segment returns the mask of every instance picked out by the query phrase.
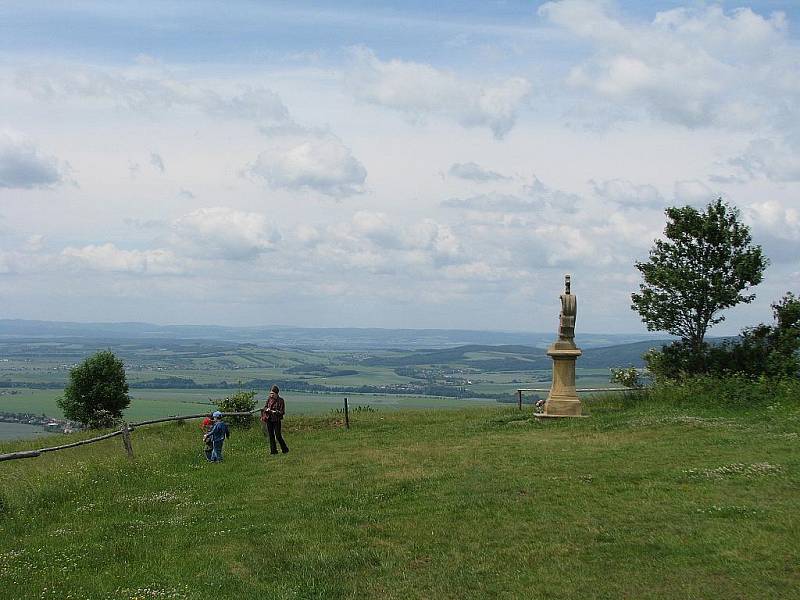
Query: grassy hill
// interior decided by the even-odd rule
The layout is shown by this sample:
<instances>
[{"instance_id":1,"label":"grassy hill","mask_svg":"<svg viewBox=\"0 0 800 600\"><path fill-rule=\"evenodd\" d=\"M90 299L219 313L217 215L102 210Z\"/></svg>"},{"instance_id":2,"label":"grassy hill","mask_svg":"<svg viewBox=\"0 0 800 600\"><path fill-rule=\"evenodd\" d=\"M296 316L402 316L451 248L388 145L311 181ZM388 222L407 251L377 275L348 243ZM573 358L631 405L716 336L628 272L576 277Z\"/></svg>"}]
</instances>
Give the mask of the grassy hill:
<instances>
[{"instance_id":1,"label":"grassy hill","mask_svg":"<svg viewBox=\"0 0 800 600\"><path fill-rule=\"evenodd\" d=\"M592 403L590 419L538 422L512 408L482 408L474 410L358 413L347 432L336 417L289 417L284 431L292 452L270 458L260 430L236 431L226 447L226 461L218 466L205 463L201 456L196 422L140 429L133 433L135 459L125 458L119 439L28 460L0 463L0 598L327 598L796 598L800 583L800 518L797 499L800 491L800 410L796 399L783 397L754 407L736 408L615 400ZM0 444L0 451L41 445L36 441Z\"/></svg>"}]
</instances>

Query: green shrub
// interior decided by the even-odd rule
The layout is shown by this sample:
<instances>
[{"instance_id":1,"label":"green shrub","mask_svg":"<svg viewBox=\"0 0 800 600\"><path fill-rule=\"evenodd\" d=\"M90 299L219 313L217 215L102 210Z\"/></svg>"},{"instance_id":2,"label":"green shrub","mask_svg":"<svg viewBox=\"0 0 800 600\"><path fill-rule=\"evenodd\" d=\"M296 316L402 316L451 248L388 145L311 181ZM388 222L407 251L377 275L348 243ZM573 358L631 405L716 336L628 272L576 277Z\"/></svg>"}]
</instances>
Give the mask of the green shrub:
<instances>
[{"instance_id":1,"label":"green shrub","mask_svg":"<svg viewBox=\"0 0 800 600\"><path fill-rule=\"evenodd\" d=\"M611 376L610 381L632 389L639 389L643 387L639 370L634 367L630 367L626 368L611 368L610 370Z\"/></svg>"},{"instance_id":2,"label":"green shrub","mask_svg":"<svg viewBox=\"0 0 800 600\"><path fill-rule=\"evenodd\" d=\"M789 291L779 302L772 304L774 321L772 325L763 324L743 330L739 338L709 349L707 361L709 372L718 374L739 373L755 378L763 376L774 379L787 378L796 378L800 376L800 300Z\"/></svg>"},{"instance_id":3,"label":"green shrub","mask_svg":"<svg viewBox=\"0 0 800 600\"><path fill-rule=\"evenodd\" d=\"M788 291L779 302L772 304L774 321L772 325L763 324L744 329L737 338L711 345L704 342L693 346L688 340L676 341L658 350L653 348L643 356L648 369L656 381L676 380L688 376L707 374L719 377L738 375L754 380L764 377L774 380L800 378L800 299Z\"/></svg>"},{"instance_id":4,"label":"green shrub","mask_svg":"<svg viewBox=\"0 0 800 600\"><path fill-rule=\"evenodd\" d=\"M256 407L256 391L240 391L234 394L215 401L213 402L221 412L250 412ZM254 418L251 414L244 416L235 416L227 418L226 421L232 425L241 428L248 428L252 426Z\"/></svg>"}]
</instances>

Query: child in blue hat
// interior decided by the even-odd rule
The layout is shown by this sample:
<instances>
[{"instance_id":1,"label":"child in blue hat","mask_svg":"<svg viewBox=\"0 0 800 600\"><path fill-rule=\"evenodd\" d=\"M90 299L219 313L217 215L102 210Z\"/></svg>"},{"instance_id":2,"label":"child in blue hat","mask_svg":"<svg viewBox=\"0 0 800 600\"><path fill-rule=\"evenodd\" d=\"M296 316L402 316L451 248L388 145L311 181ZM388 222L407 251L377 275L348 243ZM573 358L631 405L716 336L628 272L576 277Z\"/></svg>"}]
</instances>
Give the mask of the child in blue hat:
<instances>
[{"instance_id":1,"label":"child in blue hat","mask_svg":"<svg viewBox=\"0 0 800 600\"><path fill-rule=\"evenodd\" d=\"M222 462L222 449L225 439L230 437L230 433L228 427L222 420L222 413L216 410L212 415L214 422L210 431L206 434L206 438L212 442L212 451L208 460L211 462Z\"/></svg>"}]
</instances>

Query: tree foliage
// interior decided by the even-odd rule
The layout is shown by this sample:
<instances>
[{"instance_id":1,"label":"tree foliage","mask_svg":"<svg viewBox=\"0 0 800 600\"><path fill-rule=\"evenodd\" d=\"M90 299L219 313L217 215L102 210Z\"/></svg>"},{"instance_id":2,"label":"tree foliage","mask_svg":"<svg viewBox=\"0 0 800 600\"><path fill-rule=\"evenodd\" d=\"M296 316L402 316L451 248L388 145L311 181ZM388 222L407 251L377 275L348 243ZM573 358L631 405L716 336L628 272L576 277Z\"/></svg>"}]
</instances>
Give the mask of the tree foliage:
<instances>
[{"instance_id":1,"label":"tree foliage","mask_svg":"<svg viewBox=\"0 0 800 600\"><path fill-rule=\"evenodd\" d=\"M774 321L772 325L761 324L743 330L739 337L716 344L703 343L699 348L693 348L687 341L677 341L658 350L652 350L643 355L649 370L657 381L676 380L688 375L706 374L718 377L736 375L751 379L797 379L800 375L800 299L788 291L781 300L772 304Z\"/></svg>"},{"instance_id":2,"label":"tree foliage","mask_svg":"<svg viewBox=\"0 0 800 600\"><path fill-rule=\"evenodd\" d=\"M749 288L760 283L768 261L763 254L760 246L752 244L749 228L740 221L739 211L719 198L710 204L701 212L691 206L666 208L667 220L664 239L656 240L647 262L637 262L636 266L643 278L639 293L632 294L632 309L637 310L650 331L665 331L681 337L693 353L701 350L708 328L724 320L721 311L737 304L751 302L756 295L743 293Z\"/></svg>"},{"instance_id":3,"label":"tree foliage","mask_svg":"<svg viewBox=\"0 0 800 600\"><path fill-rule=\"evenodd\" d=\"M774 325L763 324L743 330L739 338L710 349L707 361L710 373L722 375L736 373L751 377L784 378L798 378L800 374L800 300L789 291L779 302L772 304L774 320Z\"/></svg>"},{"instance_id":4,"label":"tree foliage","mask_svg":"<svg viewBox=\"0 0 800 600\"><path fill-rule=\"evenodd\" d=\"M109 426L122 416L122 411L130 405L130 399L123 362L110 351L100 351L89 357L84 362L70 370L69 381L62 397L56 401L67 419L78 421L90 427L104 427Z\"/></svg>"},{"instance_id":5,"label":"tree foliage","mask_svg":"<svg viewBox=\"0 0 800 600\"><path fill-rule=\"evenodd\" d=\"M256 391L240 391L213 402L221 412L250 412L256 407ZM228 419L231 424L243 428L248 428L253 424L254 420L253 416L233 416Z\"/></svg>"}]
</instances>

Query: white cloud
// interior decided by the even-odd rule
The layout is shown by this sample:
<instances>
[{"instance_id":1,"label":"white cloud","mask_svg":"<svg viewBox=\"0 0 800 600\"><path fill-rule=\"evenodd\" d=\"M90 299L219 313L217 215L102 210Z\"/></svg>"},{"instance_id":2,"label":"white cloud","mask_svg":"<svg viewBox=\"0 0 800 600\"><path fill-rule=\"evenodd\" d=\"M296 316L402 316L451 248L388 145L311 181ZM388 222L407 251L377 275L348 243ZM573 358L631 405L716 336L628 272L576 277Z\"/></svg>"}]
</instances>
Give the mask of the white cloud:
<instances>
[{"instance_id":1,"label":"white cloud","mask_svg":"<svg viewBox=\"0 0 800 600\"><path fill-rule=\"evenodd\" d=\"M787 207L776 201L755 202L746 208L745 213L758 229L779 239L800 241L800 209L795 207ZM792 254L797 258L797 248L794 247Z\"/></svg>"},{"instance_id":2,"label":"white cloud","mask_svg":"<svg viewBox=\"0 0 800 600\"><path fill-rule=\"evenodd\" d=\"M800 144L793 144L788 138L777 142L769 139L761 139L752 140L742 153L728 162L750 178L763 176L772 181L781 182L795 182L800 181Z\"/></svg>"},{"instance_id":3,"label":"white cloud","mask_svg":"<svg viewBox=\"0 0 800 600\"><path fill-rule=\"evenodd\" d=\"M610 3L591 0L562 0L543 4L538 14L593 45L593 53L589 60L573 68L567 82L578 88L589 90L613 103L625 102L632 108L641 108L663 120L693 128L713 125L729 128L747 128L767 123L774 124L785 118L788 105L775 101L775 97L794 98L794 106L800 96L800 74L796 67L800 51L788 40L786 19L784 13L773 13L765 18L746 7L726 12L718 5L674 9L658 13L651 22L630 22L612 14Z\"/></svg>"},{"instance_id":4,"label":"white cloud","mask_svg":"<svg viewBox=\"0 0 800 600\"><path fill-rule=\"evenodd\" d=\"M275 138L268 149L262 153L246 172L264 180L273 188L292 190L312 190L338 199L363 192L367 171L350 150L338 138L331 134L309 132L304 135L292 135Z\"/></svg>"},{"instance_id":5,"label":"white cloud","mask_svg":"<svg viewBox=\"0 0 800 600\"><path fill-rule=\"evenodd\" d=\"M579 200L579 196L549 187L535 177L530 184L523 186L521 192L514 194L492 192L487 194L481 194L466 198L457 198L449 199L441 203L444 208L467 209L495 213L517 213L551 211L566 213L573 210Z\"/></svg>"},{"instance_id":6,"label":"white cloud","mask_svg":"<svg viewBox=\"0 0 800 600\"><path fill-rule=\"evenodd\" d=\"M280 239L280 235L270 227L265 216L261 214L238 211L227 207L198 208L174 221L172 242L178 251L189 256L208 259L231 260L251 260L266 252L273 250Z\"/></svg>"},{"instance_id":7,"label":"white cloud","mask_svg":"<svg viewBox=\"0 0 800 600\"><path fill-rule=\"evenodd\" d=\"M275 92L265 87L246 86L222 93L212 87L178 79L153 65L145 65L132 69L102 69L83 66L69 65L60 67L19 69L16 76L16 85L41 100L52 101L68 98L77 98L111 103L134 111L153 112L180 107L195 109L210 115L253 121L263 125L276 125L290 123L289 111Z\"/></svg>"},{"instance_id":8,"label":"white cloud","mask_svg":"<svg viewBox=\"0 0 800 600\"><path fill-rule=\"evenodd\" d=\"M685 205L704 206L722 195L714 191L707 185L701 181L695 180L683 180L675 182L674 187L674 200L677 205Z\"/></svg>"},{"instance_id":9,"label":"white cloud","mask_svg":"<svg viewBox=\"0 0 800 600\"><path fill-rule=\"evenodd\" d=\"M179 261L173 252L164 249L144 250L124 250L111 243L99 245L88 245L81 247L67 247L61 252L61 256L73 265L98 271L124 273L160 275L181 273L183 269Z\"/></svg>"},{"instance_id":10,"label":"white cloud","mask_svg":"<svg viewBox=\"0 0 800 600\"><path fill-rule=\"evenodd\" d=\"M648 248L663 226L663 198L654 186L634 184L626 180L611 180L591 183L594 189L593 195L583 196L553 188L534 178L533 183L524 187L516 194L488 194L446 201L443 205L449 208L462 210L460 217L466 228L459 234L469 240L473 254L497 269L515 269L532 273L544 268L557 267L584 269L590 266L600 272L623 265L629 265Z\"/></svg>"},{"instance_id":11,"label":"white cloud","mask_svg":"<svg viewBox=\"0 0 800 600\"><path fill-rule=\"evenodd\" d=\"M665 201L662 195L654 186L645 184L635 184L630 181L621 179L612 179L598 182L594 181L590 182L596 195L605 200L625 206L638 207L665 207Z\"/></svg>"},{"instance_id":12,"label":"white cloud","mask_svg":"<svg viewBox=\"0 0 800 600\"><path fill-rule=\"evenodd\" d=\"M465 163L455 163L449 168L448 173L451 176L470 181L483 182L506 180L509 178L501 174L483 167L474 162L469 162Z\"/></svg>"},{"instance_id":13,"label":"white cloud","mask_svg":"<svg viewBox=\"0 0 800 600\"><path fill-rule=\"evenodd\" d=\"M308 264L313 264L321 268L325 265L333 265L337 268L366 269L374 273L390 273L408 276L412 274L429 279L442 266L468 261L468 254L458 235L450 226L431 219L425 219L410 223L403 223L385 213L369 211L356 211L349 221L339 222L322 227L303 225L295 230L294 237L313 254L311 259L299 261Z\"/></svg>"},{"instance_id":14,"label":"white cloud","mask_svg":"<svg viewBox=\"0 0 800 600\"><path fill-rule=\"evenodd\" d=\"M45 242L45 237L40 234L35 234L28 236L23 247L25 252L34 253L39 252L43 249Z\"/></svg>"},{"instance_id":15,"label":"white cloud","mask_svg":"<svg viewBox=\"0 0 800 600\"><path fill-rule=\"evenodd\" d=\"M68 166L54 157L43 154L33 142L23 137L6 133L0 133L0 188L21 189L44 188L51 188L63 182Z\"/></svg>"},{"instance_id":16,"label":"white cloud","mask_svg":"<svg viewBox=\"0 0 800 600\"><path fill-rule=\"evenodd\" d=\"M519 111L523 106L531 91L531 84L523 78L515 77L491 84L482 84L460 78L451 72L437 69L427 64L398 60L381 61L369 48L358 47L351 50L353 64L346 76L345 83L349 90L360 100L400 111L416 119L431 115L449 116L465 127L489 127L497 138L502 138L513 128Z\"/></svg>"}]
</instances>

